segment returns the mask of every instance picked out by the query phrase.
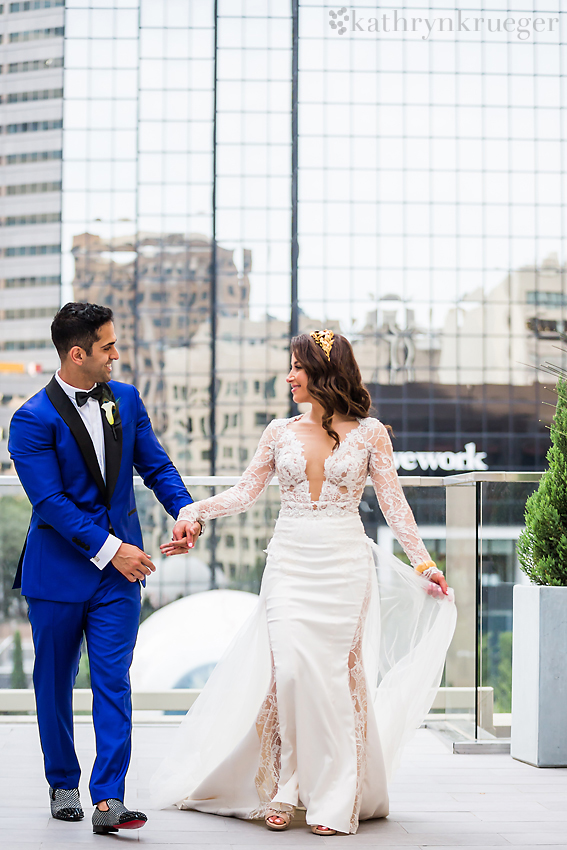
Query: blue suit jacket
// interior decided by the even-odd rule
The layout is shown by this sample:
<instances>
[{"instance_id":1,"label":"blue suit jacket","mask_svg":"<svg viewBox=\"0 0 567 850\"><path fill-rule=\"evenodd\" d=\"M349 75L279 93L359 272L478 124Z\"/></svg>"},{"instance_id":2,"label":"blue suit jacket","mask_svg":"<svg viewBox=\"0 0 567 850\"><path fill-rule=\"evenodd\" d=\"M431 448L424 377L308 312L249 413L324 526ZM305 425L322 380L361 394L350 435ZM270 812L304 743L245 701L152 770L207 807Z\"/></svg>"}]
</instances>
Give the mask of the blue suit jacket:
<instances>
[{"instance_id":1,"label":"blue suit jacket","mask_svg":"<svg viewBox=\"0 0 567 850\"><path fill-rule=\"evenodd\" d=\"M96 592L103 572L90 561L107 539L109 528L123 541L144 548L133 490L133 473L134 467L171 516L176 517L180 508L192 501L178 473L153 432L149 418L138 392L132 385L111 381L108 385L117 400L120 420L113 430L103 416L106 463L106 485L101 474L91 438L78 412L54 377L49 385L26 402L13 416L10 427L9 450L21 482L33 507L30 528L20 563L22 595L54 601L84 602ZM20 587L17 576L14 587Z\"/></svg>"}]
</instances>

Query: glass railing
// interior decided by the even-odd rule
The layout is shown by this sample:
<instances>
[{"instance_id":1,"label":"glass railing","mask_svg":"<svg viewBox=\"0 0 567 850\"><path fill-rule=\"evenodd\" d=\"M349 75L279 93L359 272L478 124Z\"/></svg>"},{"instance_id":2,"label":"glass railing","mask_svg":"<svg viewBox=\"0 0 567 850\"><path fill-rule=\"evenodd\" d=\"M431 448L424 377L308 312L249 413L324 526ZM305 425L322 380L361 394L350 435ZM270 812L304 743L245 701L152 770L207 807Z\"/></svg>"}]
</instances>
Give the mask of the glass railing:
<instances>
[{"instance_id":1,"label":"glass railing","mask_svg":"<svg viewBox=\"0 0 567 850\"><path fill-rule=\"evenodd\" d=\"M525 499L537 486L541 473L484 473L437 477L400 477L427 547L455 590L459 617L455 636L448 655L442 684L427 722L457 740L492 740L510 735L512 586L527 580L519 570L515 544L522 528ZM157 567L143 594L142 621L171 602L213 589L237 591L241 594L224 595L223 616L227 619L226 606L234 606L234 628L246 612L252 594L258 593L265 562L265 552L279 509L279 492L275 479L249 512L213 521L191 554L168 559L160 558L159 545L170 538L172 520L139 478L135 480L137 506L147 552L152 556ZM29 521L30 507L16 476L0 476L0 567L2 571L0 629L0 711L34 708L24 697L18 702L15 691L29 689L33 650L23 599L10 586ZM223 640L216 640L214 624L204 621L201 634L186 632L187 648L199 643L192 668L171 676L144 679L134 703L149 710L177 712L191 704L213 666ZM407 560L381 513L372 486L365 487L360 513L368 536L384 548ZM196 501L239 481L234 476L184 476L184 482ZM79 690L88 686L88 661L84 657L77 682ZM77 693L76 710L88 710L89 695ZM216 646L207 653L207 640ZM172 625L162 618L164 631Z\"/></svg>"},{"instance_id":2,"label":"glass railing","mask_svg":"<svg viewBox=\"0 0 567 850\"><path fill-rule=\"evenodd\" d=\"M447 658L445 673L448 698L462 690L464 703L470 693L467 709L447 711L442 727L454 737L474 741L509 737L511 724L512 618L512 589L514 584L529 581L520 570L516 552L516 544L522 528L526 498L536 489L542 473L480 472L452 476L445 479L447 515L447 581L455 589L458 611L457 629Z\"/></svg>"}]
</instances>

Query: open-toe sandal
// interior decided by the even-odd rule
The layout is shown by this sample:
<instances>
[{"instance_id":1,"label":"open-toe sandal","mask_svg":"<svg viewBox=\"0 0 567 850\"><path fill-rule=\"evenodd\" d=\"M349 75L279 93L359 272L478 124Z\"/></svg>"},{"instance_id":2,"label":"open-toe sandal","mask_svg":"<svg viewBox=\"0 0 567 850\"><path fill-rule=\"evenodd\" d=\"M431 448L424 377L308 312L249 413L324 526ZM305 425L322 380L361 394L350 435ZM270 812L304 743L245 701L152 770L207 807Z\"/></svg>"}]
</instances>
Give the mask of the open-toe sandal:
<instances>
[{"instance_id":1,"label":"open-toe sandal","mask_svg":"<svg viewBox=\"0 0 567 850\"><path fill-rule=\"evenodd\" d=\"M287 829L289 826L294 813L294 807L286 804L275 804L274 806L267 809L264 818L266 826L271 830L280 831ZM269 818L277 818L283 821L282 823L275 823L270 821Z\"/></svg>"},{"instance_id":2,"label":"open-toe sandal","mask_svg":"<svg viewBox=\"0 0 567 850\"><path fill-rule=\"evenodd\" d=\"M311 825L311 830L314 834L319 835L327 836L332 835L336 835L338 830L331 829L321 825Z\"/></svg>"}]
</instances>

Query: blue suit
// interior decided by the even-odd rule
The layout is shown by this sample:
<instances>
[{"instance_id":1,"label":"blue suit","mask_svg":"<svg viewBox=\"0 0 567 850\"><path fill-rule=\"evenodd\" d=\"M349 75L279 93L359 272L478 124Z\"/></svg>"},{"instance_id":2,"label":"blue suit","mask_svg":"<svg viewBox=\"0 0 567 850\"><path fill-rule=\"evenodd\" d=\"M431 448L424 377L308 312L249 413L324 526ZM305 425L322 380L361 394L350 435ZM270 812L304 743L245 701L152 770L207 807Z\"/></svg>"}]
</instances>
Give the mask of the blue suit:
<instances>
[{"instance_id":1,"label":"blue suit","mask_svg":"<svg viewBox=\"0 0 567 850\"><path fill-rule=\"evenodd\" d=\"M102 571L91 562L111 532L123 541L144 548L133 490L133 469L137 471L171 516L176 517L181 507L192 501L179 475L154 434L146 410L135 387L114 381L109 382L120 413L113 428L102 416L105 447L106 483L102 476L90 435L77 411L55 378L15 413L10 426L9 451L33 509L29 531L14 584L27 598L35 648L34 682L39 724L47 778L52 788L78 788L80 770L73 743L72 690L78 667L83 632L87 638L93 695L93 717L98 749L90 784L93 802L111 798L124 799L124 784L131 753L131 701L129 671L139 623L140 583L131 583L109 563Z\"/></svg>"}]
</instances>

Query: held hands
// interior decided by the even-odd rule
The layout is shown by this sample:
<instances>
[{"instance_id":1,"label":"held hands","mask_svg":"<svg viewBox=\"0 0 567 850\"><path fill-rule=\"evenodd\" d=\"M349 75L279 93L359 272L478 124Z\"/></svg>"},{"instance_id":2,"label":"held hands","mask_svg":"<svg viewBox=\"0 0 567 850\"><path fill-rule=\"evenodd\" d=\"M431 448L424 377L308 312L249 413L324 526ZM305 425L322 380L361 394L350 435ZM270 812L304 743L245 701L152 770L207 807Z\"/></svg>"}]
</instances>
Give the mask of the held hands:
<instances>
[{"instance_id":1,"label":"held hands","mask_svg":"<svg viewBox=\"0 0 567 850\"><path fill-rule=\"evenodd\" d=\"M112 559L113 566L132 583L138 580L143 580L156 569L151 560L150 556L145 553L136 546L123 542Z\"/></svg>"},{"instance_id":2,"label":"held hands","mask_svg":"<svg viewBox=\"0 0 567 850\"><path fill-rule=\"evenodd\" d=\"M168 556L187 553L189 549L194 548L195 543L201 532L201 526L198 521L180 520L174 524L172 535L172 541L161 545L160 548L162 554Z\"/></svg>"}]
</instances>

